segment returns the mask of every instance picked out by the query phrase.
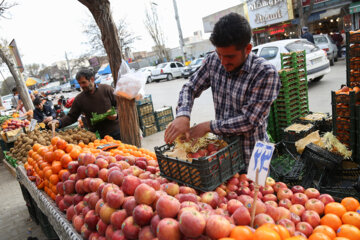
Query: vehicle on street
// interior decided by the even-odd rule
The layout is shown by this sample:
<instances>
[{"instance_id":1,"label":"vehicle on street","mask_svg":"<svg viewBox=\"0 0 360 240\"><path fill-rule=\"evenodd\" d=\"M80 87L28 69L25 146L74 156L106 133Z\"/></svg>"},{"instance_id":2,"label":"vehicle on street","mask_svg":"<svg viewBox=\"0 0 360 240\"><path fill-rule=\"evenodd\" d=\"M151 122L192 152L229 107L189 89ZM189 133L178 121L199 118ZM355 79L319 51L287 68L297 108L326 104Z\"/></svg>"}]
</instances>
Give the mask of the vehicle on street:
<instances>
[{"instance_id":1,"label":"vehicle on street","mask_svg":"<svg viewBox=\"0 0 360 240\"><path fill-rule=\"evenodd\" d=\"M7 94L9 95L2 96L1 99L2 106L7 110L13 109L12 108L12 98L15 96L12 94Z\"/></svg>"},{"instance_id":2,"label":"vehicle on street","mask_svg":"<svg viewBox=\"0 0 360 240\"><path fill-rule=\"evenodd\" d=\"M186 80L189 77L199 69L204 61L204 58L196 58L198 59L194 59L188 66L184 67L182 74L182 75Z\"/></svg>"},{"instance_id":3,"label":"vehicle on street","mask_svg":"<svg viewBox=\"0 0 360 240\"><path fill-rule=\"evenodd\" d=\"M95 84L104 84L109 85L113 87L114 87L114 84L112 74L106 74L104 75L99 75L99 77L95 80Z\"/></svg>"},{"instance_id":4,"label":"vehicle on street","mask_svg":"<svg viewBox=\"0 0 360 240\"><path fill-rule=\"evenodd\" d=\"M315 43L316 46L325 51L330 62L330 65L333 66L335 61L336 63L338 59L338 49L332 38L332 37L327 34L321 34L319 35L313 35Z\"/></svg>"},{"instance_id":5,"label":"vehicle on street","mask_svg":"<svg viewBox=\"0 0 360 240\"><path fill-rule=\"evenodd\" d=\"M155 69L151 70L151 77L152 81L154 81L158 82L163 79L165 79L168 81L178 77L181 77L182 75L182 71L184 67L184 66L182 63L178 62L169 62L165 63L162 63L157 65Z\"/></svg>"},{"instance_id":6,"label":"vehicle on street","mask_svg":"<svg viewBox=\"0 0 360 240\"><path fill-rule=\"evenodd\" d=\"M155 66L147 66L149 67L144 67L137 70L136 72L143 73L141 74L145 75L146 79L147 79L146 83L150 83L152 82L151 75L151 70L155 69Z\"/></svg>"},{"instance_id":7,"label":"vehicle on street","mask_svg":"<svg viewBox=\"0 0 360 240\"><path fill-rule=\"evenodd\" d=\"M312 43L304 39L287 39L285 40L281 40L259 45L253 48L252 51L255 54L266 59L275 66L277 70L281 70L281 61L280 54L283 53L293 52L300 51L306 51L306 59L307 77L308 81L318 81L322 79L324 75L330 72L330 65L325 52Z\"/></svg>"},{"instance_id":8,"label":"vehicle on street","mask_svg":"<svg viewBox=\"0 0 360 240\"><path fill-rule=\"evenodd\" d=\"M68 83L67 83L60 85L61 89L61 92L71 92L72 90L70 83L69 81Z\"/></svg>"}]
</instances>

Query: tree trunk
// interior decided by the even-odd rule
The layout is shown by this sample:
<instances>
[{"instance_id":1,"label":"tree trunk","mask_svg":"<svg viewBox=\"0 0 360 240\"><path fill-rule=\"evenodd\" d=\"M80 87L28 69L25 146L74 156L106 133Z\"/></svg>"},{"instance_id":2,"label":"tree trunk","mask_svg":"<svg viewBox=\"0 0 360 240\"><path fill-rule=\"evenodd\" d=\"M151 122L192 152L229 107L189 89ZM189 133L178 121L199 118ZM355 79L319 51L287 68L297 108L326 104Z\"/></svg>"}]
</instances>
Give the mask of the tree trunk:
<instances>
[{"instance_id":1,"label":"tree trunk","mask_svg":"<svg viewBox=\"0 0 360 240\"><path fill-rule=\"evenodd\" d=\"M105 49L108 56L110 66L114 80L115 86L118 78L118 72L122 61L121 56L122 56L121 51L120 42L117 29L112 17L110 9L110 4L109 0L77 0L87 7L92 14L101 32L102 40ZM130 101L117 97L117 104L120 127L120 132L121 140L125 143L131 144L140 147L141 145L137 115L135 100Z\"/></svg>"},{"instance_id":2,"label":"tree trunk","mask_svg":"<svg viewBox=\"0 0 360 240\"><path fill-rule=\"evenodd\" d=\"M130 142L134 145L138 147L141 147L140 133L139 129L138 120L137 108L136 110L135 100L128 100L124 98L118 97L117 96L118 105L117 109L118 109L120 123L122 123L126 122L128 124L120 124L120 131L122 139L120 139L124 142Z\"/></svg>"},{"instance_id":3,"label":"tree trunk","mask_svg":"<svg viewBox=\"0 0 360 240\"><path fill-rule=\"evenodd\" d=\"M24 81L21 79L19 77L15 69L14 68L13 64L6 56L4 52L0 49L0 57L3 61L8 66L9 70L13 77L15 81L17 88L18 91L21 97L23 103L26 110L27 111L34 109L34 107L27 88Z\"/></svg>"}]
</instances>

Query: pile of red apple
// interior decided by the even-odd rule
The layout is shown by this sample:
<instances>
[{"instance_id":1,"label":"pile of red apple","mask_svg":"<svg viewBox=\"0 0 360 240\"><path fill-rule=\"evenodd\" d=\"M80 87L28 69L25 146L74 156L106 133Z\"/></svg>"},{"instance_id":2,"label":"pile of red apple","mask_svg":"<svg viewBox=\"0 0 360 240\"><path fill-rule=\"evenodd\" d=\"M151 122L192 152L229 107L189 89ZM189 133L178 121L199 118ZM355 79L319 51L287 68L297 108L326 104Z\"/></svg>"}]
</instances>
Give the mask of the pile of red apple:
<instances>
[{"instance_id":1,"label":"pile of red apple","mask_svg":"<svg viewBox=\"0 0 360 240\"><path fill-rule=\"evenodd\" d=\"M142 240L153 239L163 240L168 239L216 239L228 236L235 225L250 225L250 210L253 204L254 184L243 175L237 174L214 191L199 194L192 188L169 182L164 178L159 176L159 169L156 161L138 157L109 156L105 151L96 156L90 153L81 153L77 161L71 162L68 167L69 173L62 174L62 180L56 185L58 193L56 200L57 205L61 211L66 212L67 218L84 239L138 239ZM309 236L314 228L318 225L326 203L333 201L332 197L326 194L322 195L315 189L310 188L305 190L300 186L295 186L290 191L285 184L268 178L267 187L261 187L256 204L255 228L269 222L281 224L287 228L291 235L304 235Z\"/></svg>"},{"instance_id":2,"label":"pile of red apple","mask_svg":"<svg viewBox=\"0 0 360 240\"><path fill-rule=\"evenodd\" d=\"M17 129L22 127L26 127L29 126L30 123L27 119L23 120L11 118L12 119L9 119L4 122L3 122L1 126L3 131L5 132Z\"/></svg>"}]
</instances>

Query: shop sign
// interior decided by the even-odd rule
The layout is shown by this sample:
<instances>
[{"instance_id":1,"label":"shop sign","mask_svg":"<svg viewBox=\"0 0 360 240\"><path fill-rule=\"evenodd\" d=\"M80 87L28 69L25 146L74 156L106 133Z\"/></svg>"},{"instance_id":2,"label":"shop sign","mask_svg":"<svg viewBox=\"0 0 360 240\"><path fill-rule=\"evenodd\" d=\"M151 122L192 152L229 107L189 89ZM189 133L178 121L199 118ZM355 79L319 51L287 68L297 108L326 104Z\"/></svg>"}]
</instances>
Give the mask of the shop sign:
<instances>
[{"instance_id":1,"label":"shop sign","mask_svg":"<svg viewBox=\"0 0 360 240\"><path fill-rule=\"evenodd\" d=\"M286 21L292 19L293 19L293 15L292 0L249 0L246 2L247 8L247 13L250 24L252 28L258 28L264 26Z\"/></svg>"},{"instance_id":2,"label":"shop sign","mask_svg":"<svg viewBox=\"0 0 360 240\"><path fill-rule=\"evenodd\" d=\"M270 31L270 35L274 35L280 33L284 33L285 31L285 29L280 29L276 30Z\"/></svg>"},{"instance_id":3,"label":"shop sign","mask_svg":"<svg viewBox=\"0 0 360 240\"><path fill-rule=\"evenodd\" d=\"M302 6L309 6L310 4L310 0L302 0ZM314 3L315 4L328 1L330 0L315 0Z\"/></svg>"}]
</instances>

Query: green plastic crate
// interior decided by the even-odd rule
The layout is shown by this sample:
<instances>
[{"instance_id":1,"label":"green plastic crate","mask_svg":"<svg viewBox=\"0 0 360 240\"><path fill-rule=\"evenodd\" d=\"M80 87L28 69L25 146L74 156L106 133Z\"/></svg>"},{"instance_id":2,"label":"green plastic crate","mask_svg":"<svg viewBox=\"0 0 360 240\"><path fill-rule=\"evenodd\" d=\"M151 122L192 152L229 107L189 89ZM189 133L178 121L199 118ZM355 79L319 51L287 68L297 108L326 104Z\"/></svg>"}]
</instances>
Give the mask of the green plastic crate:
<instances>
[{"instance_id":1,"label":"green plastic crate","mask_svg":"<svg viewBox=\"0 0 360 240\"><path fill-rule=\"evenodd\" d=\"M154 113L151 113L146 115L140 116L139 115L139 119L140 127L142 127L154 124L155 122L155 117Z\"/></svg>"},{"instance_id":2,"label":"green plastic crate","mask_svg":"<svg viewBox=\"0 0 360 240\"><path fill-rule=\"evenodd\" d=\"M139 117L152 113L153 113L153 107L152 103L147 103L145 104L139 105L137 106L138 114Z\"/></svg>"},{"instance_id":3,"label":"green plastic crate","mask_svg":"<svg viewBox=\"0 0 360 240\"><path fill-rule=\"evenodd\" d=\"M170 115L173 115L172 107L170 106L164 106L163 108L159 109L158 108L155 112L155 117L156 119L160 119L162 117Z\"/></svg>"},{"instance_id":4,"label":"green plastic crate","mask_svg":"<svg viewBox=\"0 0 360 240\"><path fill-rule=\"evenodd\" d=\"M146 126L144 127L142 131L143 131L143 137L145 137L153 134L157 132L158 132L156 124L151 124L153 125Z\"/></svg>"}]
</instances>

